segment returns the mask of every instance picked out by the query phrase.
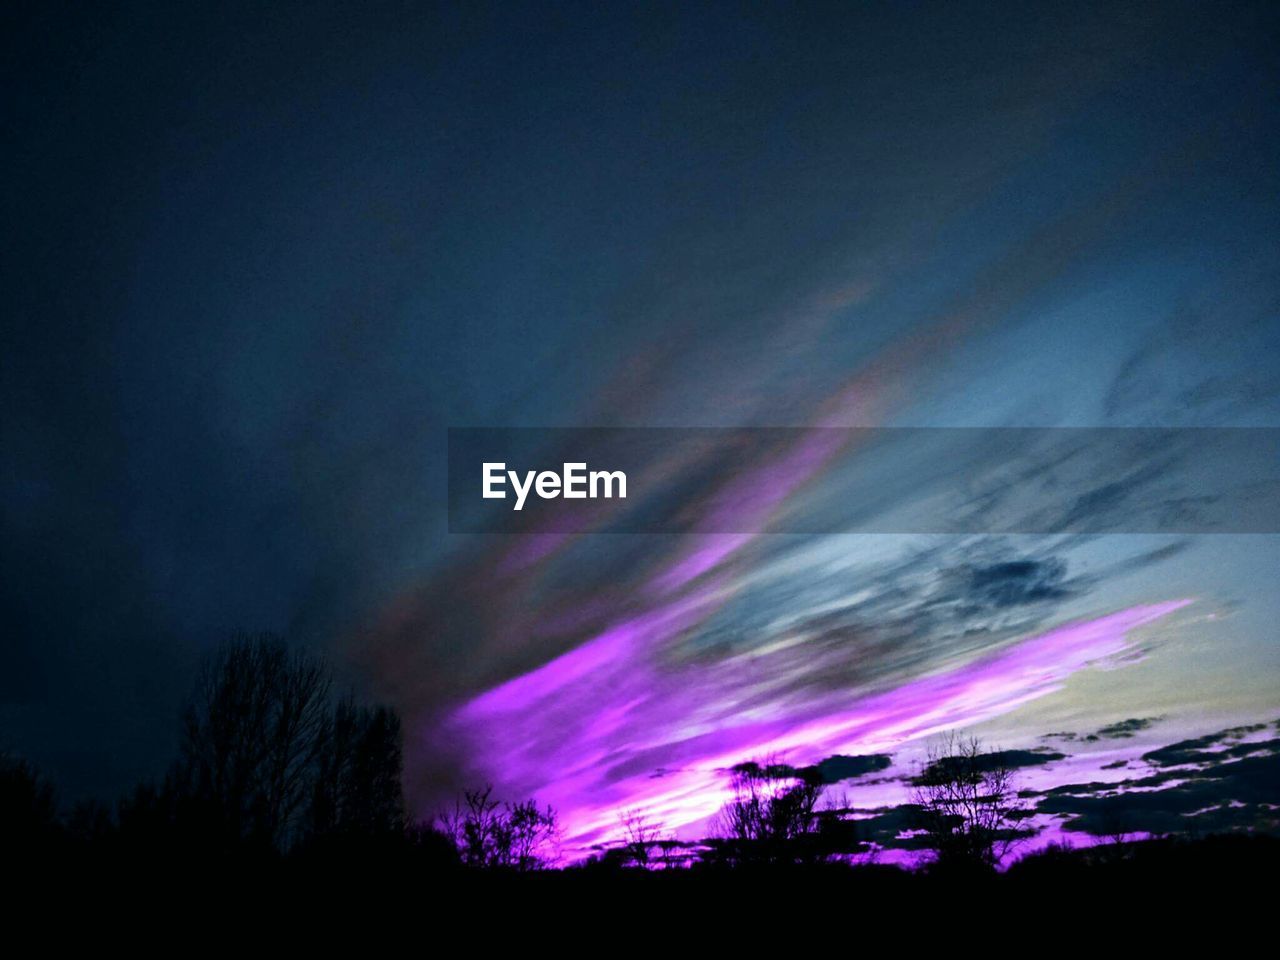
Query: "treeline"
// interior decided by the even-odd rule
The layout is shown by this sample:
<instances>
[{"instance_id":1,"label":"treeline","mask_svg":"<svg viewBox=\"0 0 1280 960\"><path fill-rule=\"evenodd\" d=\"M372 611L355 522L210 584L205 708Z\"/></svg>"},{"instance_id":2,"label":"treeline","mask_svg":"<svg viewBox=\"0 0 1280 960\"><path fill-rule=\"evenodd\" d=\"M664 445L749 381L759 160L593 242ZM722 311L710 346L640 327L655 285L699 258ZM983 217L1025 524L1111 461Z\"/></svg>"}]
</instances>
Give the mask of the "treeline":
<instances>
[{"instance_id":1,"label":"treeline","mask_svg":"<svg viewBox=\"0 0 1280 960\"><path fill-rule=\"evenodd\" d=\"M182 715L178 754L161 781L141 784L112 807L91 800L60 812L53 785L27 762L9 756L0 761L0 834L9 855L185 860L311 857L321 854L401 853L447 862L453 857L451 845L440 832L408 822L402 787L402 734L399 716L388 707L357 704L350 695L335 695L332 676L321 659L291 650L280 637L264 634L238 637L206 661Z\"/></svg>"},{"instance_id":2,"label":"treeline","mask_svg":"<svg viewBox=\"0 0 1280 960\"><path fill-rule=\"evenodd\" d=\"M335 695L331 673L317 657L291 650L278 636L256 635L236 638L206 661L182 714L178 755L159 782L141 784L112 807L89 801L62 813L51 784L27 763L7 758L0 767L0 825L9 854L195 862L265 859L317 862L371 857L411 859L421 864L525 874L563 865L556 812L531 800L503 801L486 788L464 792L454 807L424 823L408 817L403 793L402 725L394 710ZM733 771L735 794L720 815L713 836L693 844L676 839L636 811L621 815L620 840L598 850L590 866L607 869L811 865L852 858L865 850L856 822L839 803L821 803L825 787L817 773L769 761L744 763ZM946 794L926 803L938 814L928 823L940 859L994 865L996 842L1012 833L1008 819L995 815L1008 792L999 772L964 768L962 751L956 751L922 789L946 786ZM965 793L981 799L981 818L952 803Z\"/></svg>"},{"instance_id":3,"label":"treeline","mask_svg":"<svg viewBox=\"0 0 1280 960\"><path fill-rule=\"evenodd\" d=\"M465 792L452 808L424 823L408 816L402 786L402 729L395 711L336 694L331 674L318 658L291 650L278 636L241 636L208 659L182 714L178 754L160 781L142 784L111 807L90 800L63 811L53 785L25 760L0 756L0 849L8 863L103 865L107 868L165 866L199 871L231 866L246 874L264 863L324 868L374 865L384 874L546 875L562 865L556 811L531 800L502 801L488 788ZM767 760L743 763L733 770L733 796L720 813L711 836L694 843L675 838L636 810L620 814L617 840L560 875L758 875L762 870L849 875L851 865L885 883L899 883L904 872L867 864L866 822L830 791L819 770ZM1030 835L1010 770L976 740L951 737L938 741L915 779L915 793L895 831L909 833L916 849L930 852L930 877L991 877L1019 841ZM1011 876L1057 876L1135 861L1136 844L1120 843L1102 852L1050 850L1016 863ZM1261 850L1274 862L1276 846L1263 840L1246 848L1249 857ZM1144 862L1165 864L1145 845ZM1242 857L1239 838L1222 848Z\"/></svg>"}]
</instances>

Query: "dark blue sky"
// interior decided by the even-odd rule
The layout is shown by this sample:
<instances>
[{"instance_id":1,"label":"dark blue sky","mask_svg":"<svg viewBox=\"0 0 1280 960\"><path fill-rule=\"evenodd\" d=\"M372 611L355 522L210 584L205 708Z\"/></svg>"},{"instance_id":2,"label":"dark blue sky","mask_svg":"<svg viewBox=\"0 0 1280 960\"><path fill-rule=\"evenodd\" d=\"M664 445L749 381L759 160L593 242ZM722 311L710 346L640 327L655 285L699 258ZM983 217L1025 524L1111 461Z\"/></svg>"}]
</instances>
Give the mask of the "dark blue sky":
<instances>
[{"instance_id":1,"label":"dark blue sky","mask_svg":"<svg viewBox=\"0 0 1280 960\"><path fill-rule=\"evenodd\" d=\"M443 432L448 425L805 425L839 410L840 422L938 425L1277 425L1278 72L1274 4L754 4L748 5L12 4L3 11L4 253L0 371L1 541L0 742L42 762L71 792L113 793L162 768L172 746L174 715L200 653L238 628L279 630L330 653L348 679L422 719L576 643L532 629L563 571L517 589L492 581L486 547L445 535ZM1260 711L1277 676L1273 639L1263 633L1275 588L1257 572L1276 549L1255 539L1250 547L1174 548L1179 566L1127 587L1105 574L1161 546L1000 544L974 548L993 563L1031 559L1094 576L1027 621L992 628L991 636L1130 603L1172 599L1205 582L1214 602L1247 610L1220 642L1238 644L1241 685L1219 677L1187 713ZM759 613L761 591L792 566L775 544L725 570L746 592L680 642L704 647L727 630L776 643L779 618ZM931 663L955 625L906 627L920 611L900 606L902 559L876 546L860 578L884 588L860 614L925 639L913 662ZM650 548L637 541L609 556L588 542L567 567L642 569ZM946 579L966 554L939 549L908 576ZM424 780L454 763L412 743L409 757ZM1158 701L1196 668L1174 658L1154 682ZM798 618L833 601L785 593ZM523 614L481 616L505 589ZM402 627L387 628L388 610L408 610Z\"/></svg>"}]
</instances>

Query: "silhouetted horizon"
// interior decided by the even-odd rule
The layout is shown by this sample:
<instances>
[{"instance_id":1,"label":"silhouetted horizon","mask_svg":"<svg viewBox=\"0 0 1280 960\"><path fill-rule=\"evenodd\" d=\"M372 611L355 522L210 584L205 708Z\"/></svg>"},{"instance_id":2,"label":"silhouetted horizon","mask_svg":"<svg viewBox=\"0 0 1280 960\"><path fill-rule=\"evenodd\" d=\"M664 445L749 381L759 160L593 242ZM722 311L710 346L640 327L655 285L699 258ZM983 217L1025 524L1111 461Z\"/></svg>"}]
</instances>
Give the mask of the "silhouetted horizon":
<instances>
[{"instance_id":1,"label":"silhouetted horizon","mask_svg":"<svg viewBox=\"0 0 1280 960\"><path fill-rule=\"evenodd\" d=\"M559 876L676 865L702 876L785 869L938 873L949 857L1005 877L1022 857L1120 876L1128 845L1192 864L1196 837L1266 852L1279 805L1280 333L1280 5L1264 2L590 4L132 2L85 5L15 0L3 9L5 267L0 280L0 730L16 842L158 857L167 848L301 865L357 856Z\"/></svg>"}]
</instances>

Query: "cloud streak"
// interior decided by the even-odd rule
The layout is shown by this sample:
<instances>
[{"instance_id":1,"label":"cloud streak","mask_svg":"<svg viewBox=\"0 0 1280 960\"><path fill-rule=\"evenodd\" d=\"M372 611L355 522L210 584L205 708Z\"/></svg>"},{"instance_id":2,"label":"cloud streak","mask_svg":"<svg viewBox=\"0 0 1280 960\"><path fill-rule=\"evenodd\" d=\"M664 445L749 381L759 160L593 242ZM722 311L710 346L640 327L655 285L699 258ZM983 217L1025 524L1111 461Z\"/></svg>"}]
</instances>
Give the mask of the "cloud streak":
<instances>
[{"instance_id":1,"label":"cloud streak","mask_svg":"<svg viewBox=\"0 0 1280 960\"><path fill-rule=\"evenodd\" d=\"M1186 605L1184 600L1134 607L1092 620L1065 625L949 669L916 678L881 692L843 690L802 700L763 692L773 671L768 657L732 657L715 662L677 666L663 660L670 643L705 616L716 592L709 590L695 598L614 627L574 651L478 696L452 714L449 736L465 738L475 774L535 795L559 809L570 846L580 851L615 834L620 810L637 810L672 829L695 827L717 812L730 794L729 767L754 758L772 757L797 766L815 764L832 755L876 753L946 729L975 724L1056 690L1076 671L1120 655L1129 648L1129 633Z\"/></svg>"}]
</instances>

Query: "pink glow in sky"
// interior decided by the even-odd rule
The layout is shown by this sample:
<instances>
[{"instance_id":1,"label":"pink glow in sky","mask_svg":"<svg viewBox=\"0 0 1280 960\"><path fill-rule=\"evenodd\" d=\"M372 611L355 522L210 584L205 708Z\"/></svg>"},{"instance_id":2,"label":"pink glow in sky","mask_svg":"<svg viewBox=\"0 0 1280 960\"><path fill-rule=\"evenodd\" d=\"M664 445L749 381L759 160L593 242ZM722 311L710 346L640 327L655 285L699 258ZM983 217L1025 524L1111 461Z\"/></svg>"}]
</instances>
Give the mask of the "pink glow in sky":
<instances>
[{"instance_id":1,"label":"pink glow in sky","mask_svg":"<svg viewBox=\"0 0 1280 960\"><path fill-rule=\"evenodd\" d=\"M769 688L757 659L731 658L709 663L671 663L665 658L671 640L698 623L718 601L718 586L714 584L681 600L616 625L563 656L472 699L453 714L450 731L467 742L476 773L519 793L533 795L559 810L569 855L617 835L620 811L637 810L669 830L695 835L729 798L729 766L754 758L771 757L796 765L812 764L832 755L889 751L902 743L981 721L1059 689L1072 673L1127 651L1130 631L1163 617L1190 601L1178 600L1132 607L1096 619L1064 625L955 666L873 693L833 692L799 698Z\"/></svg>"}]
</instances>

